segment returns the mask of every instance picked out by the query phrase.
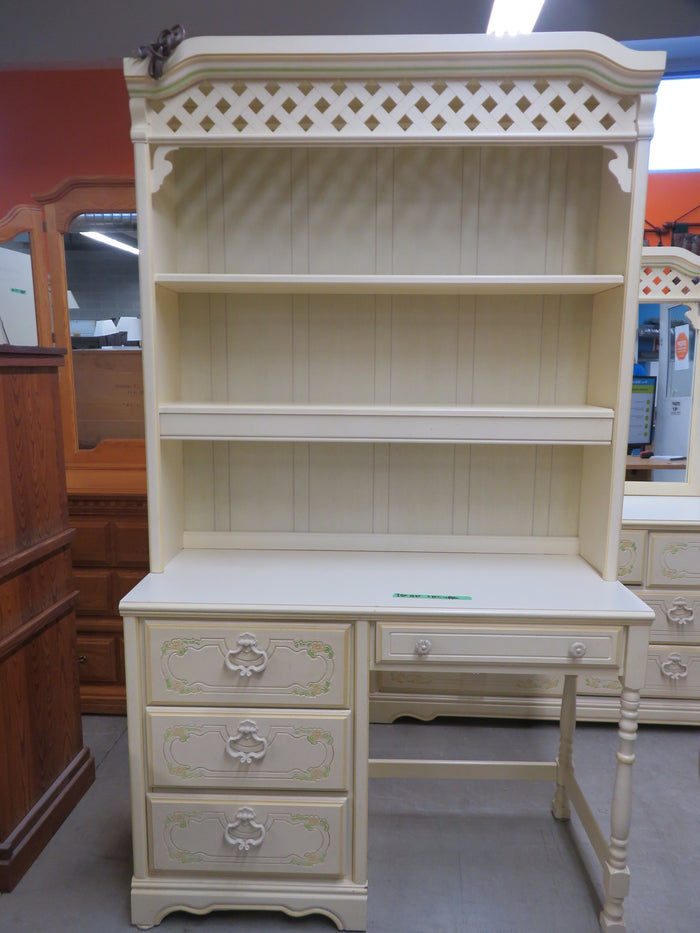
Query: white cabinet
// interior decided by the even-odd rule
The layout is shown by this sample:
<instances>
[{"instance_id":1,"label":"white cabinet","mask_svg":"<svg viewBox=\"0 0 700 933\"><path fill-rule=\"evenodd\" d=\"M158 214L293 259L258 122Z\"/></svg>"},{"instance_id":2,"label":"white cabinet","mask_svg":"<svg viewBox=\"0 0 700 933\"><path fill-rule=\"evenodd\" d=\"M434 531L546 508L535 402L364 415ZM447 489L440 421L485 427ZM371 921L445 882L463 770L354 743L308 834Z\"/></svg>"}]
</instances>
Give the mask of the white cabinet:
<instances>
[{"instance_id":1,"label":"white cabinet","mask_svg":"<svg viewBox=\"0 0 700 933\"><path fill-rule=\"evenodd\" d=\"M367 733L369 668L415 663L394 621L424 624L446 653L446 677L469 665L496 664L491 675L621 671L651 613L616 581L648 142L662 55L630 51L600 36L544 34L515 40L480 36L203 38L184 41L153 82L144 62L126 61L137 177L142 301L151 575L120 604L125 617L135 839L133 921L146 927L171 910L262 905L299 913L322 909L347 928L363 928L366 899ZM240 748L250 749L251 762L230 759Z\"/></svg>"}]
</instances>

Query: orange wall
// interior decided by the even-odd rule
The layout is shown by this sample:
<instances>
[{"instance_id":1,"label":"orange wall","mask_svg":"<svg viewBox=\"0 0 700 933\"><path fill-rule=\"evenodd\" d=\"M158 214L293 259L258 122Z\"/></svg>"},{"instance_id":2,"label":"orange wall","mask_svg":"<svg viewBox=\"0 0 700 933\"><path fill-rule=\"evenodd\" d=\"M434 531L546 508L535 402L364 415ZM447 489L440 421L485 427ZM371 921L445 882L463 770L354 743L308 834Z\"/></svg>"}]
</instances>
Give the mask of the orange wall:
<instances>
[{"instance_id":1,"label":"orange wall","mask_svg":"<svg viewBox=\"0 0 700 933\"><path fill-rule=\"evenodd\" d=\"M17 204L31 202L33 194L44 194L65 178L77 175L133 175L133 157L131 144L128 99L122 73L118 69L97 70L0 71L0 219Z\"/></svg>"},{"instance_id":2,"label":"orange wall","mask_svg":"<svg viewBox=\"0 0 700 933\"><path fill-rule=\"evenodd\" d=\"M44 194L66 178L77 175L134 175L128 100L123 75L120 69L90 70L0 71L0 219L19 203L29 203L35 194ZM700 172L653 173L649 178L646 217L651 224L658 225L675 220L700 203ZM686 219L700 223L700 209Z\"/></svg>"}]
</instances>

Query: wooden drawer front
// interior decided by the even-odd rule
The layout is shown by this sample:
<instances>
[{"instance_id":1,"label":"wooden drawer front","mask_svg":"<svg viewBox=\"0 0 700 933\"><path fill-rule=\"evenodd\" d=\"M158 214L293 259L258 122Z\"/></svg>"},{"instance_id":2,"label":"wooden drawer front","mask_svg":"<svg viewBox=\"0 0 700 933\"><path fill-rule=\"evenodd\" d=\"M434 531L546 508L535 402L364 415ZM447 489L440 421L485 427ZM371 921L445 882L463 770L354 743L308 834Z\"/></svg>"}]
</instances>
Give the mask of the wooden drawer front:
<instances>
[{"instance_id":1,"label":"wooden drawer front","mask_svg":"<svg viewBox=\"0 0 700 933\"><path fill-rule=\"evenodd\" d=\"M700 534L684 533L650 533L649 586L700 586Z\"/></svg>"},{"instance_id":2,"label":"wooden drawer front","mask_svg":"<svg viewBox=\"0 0 700 933\"><path fill-rule=\"evenodd\" d=\"M343 707L348 705L350 652L349 645L350 627L346 625L306 628L295 625L280 627L231 623L205 626L192 622L179 626L166 623L146 622L147 654L149 661L149 703L306 707Z\"/></svg>"},{"instance_id":3,"label":"wooden drawer front","mask_svg":"<svg viewBox=\"0 0 700 933\"><path fill-rule=\"evenodd\" d=\"M106 570L74 569L73 574L74 585L79 591L77 610L77 615L98 615L113 616L117 610L117 602L114 597L112 571Z\"/></svg>"},{"instance_id":4,"label":"wooden drawer front","mask_svg":"<svg viewBox=\"0 0 700 933\"><path fill-rule=\"evenodd\" d=\"M114 559L115 566L124 566L149 568L149 560L148 526L146 520L134 520L130 521L114 521L112 526Z\"/></svg>"},{"instance_id":5,"label":"wooden drawer front","mask_svg":"<svg viewBox=\"0 0 700 933\"><path fill-rule=\"evenodd\" d=\"M72 546L73 562L75 566L99 566L104 567L109 565L110 550L109 537L109 522L105 519L97 519L71 518L71 522L74 526L76 531Z\"/></svg>"},{"instance_id":6,"label":"wooden drawer front","mask_svg":"<svg viewBox=\"0 0 700 933\"><path fill-rule=\"evenodd\" d=\"M618 569L618 579L626 584L643 584L644 573L646 548L646 531L634 530L627 531L623 529L620 537L619 546Z\"/></svg>"},{"instance_id":7,"label":"wooden drawer front","mask_svg":"<svg viewBox=\"0 0 700 933\"><path fill-rule=\"evenodd\" d=\"M700 645L700 592L671 590L672 591L637 591L639 596L655 613L655 620L652 625L650 633L650 642L674 642Z\"/></svg>"},{"instance_id":8,"label":"wooden drawer front","mask_svg":"<svg viewBox=\"0 0 700 933\"><path fill-rule=\"evenodd\" d=\"M500 664L548 663L575 667L618 667L619 631L611 628L590 628L582 638L578 629L538 627L519 628L498 626L421 628L380 622L377 626L376 655L379 662L401 661L428 665L455 662L474 662Z\"/></svg>"},{"instance_id":9,"label":"wooden drawer front","mask_svg":"<svg viewBox=\"0 0 700 933\"><path fill-rule=\"evenodd\" d=\"M148 812L152 844L151 861L153 870L195 872L233 872L237 874L339 876L347 873L349 839L347 798L289 797L245 797L188 795L181 797L148 795Z\"/></svg>"},{"instance_id":10,"label":"wooden drawer front","mask_svg":"<svg viewBox=\"0 0 700 933\"><path fill-rule=\"evenodd\" d=\"M77 646L80 678L81 682L117 683L122 681L121 673L121 647L117 636L96 634L79 634L77 638Z\"/></svg>"},{"instance_id":11,"label":"wooden drawer front","mask_svg":"<svg viewBox=\"0 0 700 933\"><path fill-rule=\"evenodd\" d=\"M643 691L643 696L655 696L675 698L700 698L700 648L674 645L652 645L649 650L649 657L645 685Z\"/></svg>"},{"instance_id":12,"label":"wooden drawer front","mask_svg":"<svg viewBox=\"0 0 700 933\"><path fill-rule=\"evenodd\" d=\"M225 713L202 715L191 712L165 713L150 710L148 717L150 757L150 784L155 787L282 789L289 790L346 790L349 786L351 754L351 726L349 713L317 714L310 712L282 714L254 710L239 714Z\"/></svg>"}]
</instances>

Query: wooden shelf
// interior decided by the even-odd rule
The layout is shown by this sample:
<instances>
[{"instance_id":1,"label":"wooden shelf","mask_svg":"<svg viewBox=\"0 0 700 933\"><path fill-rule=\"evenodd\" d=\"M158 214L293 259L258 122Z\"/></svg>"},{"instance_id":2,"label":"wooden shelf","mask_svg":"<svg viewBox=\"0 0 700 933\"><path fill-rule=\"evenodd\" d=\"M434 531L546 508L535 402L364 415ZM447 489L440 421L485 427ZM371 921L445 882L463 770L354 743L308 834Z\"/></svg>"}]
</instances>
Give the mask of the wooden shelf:
<instances>
[{"instance_id":1,"label":"wooden shelf","mask_svg":"<svg viewBox=\"0 0 700 933\"><path fill-rule=\"evenodd\" d=\"M261 293L334 294L495 294L597 294L624 284L623 275L383 275L235 274L189 274L169 273L154 275L155 284L179 294L208 293L212 294Z\"/></svg>"},{"instance_id":2,"label":"wooden shelf","mask_svg":"<svg viewBox=\"0 0 700 933\"><path fill-rule=\"evenodd\" d=\"M536 407L504 406L475 407L401 406L392 407L312 405L246 406L215 403L205 404L180 403L160 405L160 437L166 439L189 439L388 442L421 443L493 443L610 444L614 412L610 409L587 406Z\"/></svg>"}]
</instances>

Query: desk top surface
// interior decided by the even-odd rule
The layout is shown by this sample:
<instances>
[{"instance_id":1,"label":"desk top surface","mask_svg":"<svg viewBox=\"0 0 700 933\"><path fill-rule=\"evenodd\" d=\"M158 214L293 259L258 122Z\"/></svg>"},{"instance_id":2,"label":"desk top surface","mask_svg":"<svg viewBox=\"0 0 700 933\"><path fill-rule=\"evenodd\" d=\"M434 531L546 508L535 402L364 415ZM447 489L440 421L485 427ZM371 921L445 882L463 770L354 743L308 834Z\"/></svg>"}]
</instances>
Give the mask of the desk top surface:
<instances>
[{"instance_id":1,"label":"desk top surface","mask_svg":"<svg viewBox=\"0 0 700 933\"><path fill-rule=\"evenodd\" d=\"M605 581L581 557L565 555L526 555L340 551L194 549L181 551L160 574L150 574L120 602L123 614L176 613L220 614L231 613L344 616L369 618L385 616L459 618L492 618L534 620L622 621L643 624L653 619L653 613L632 593L617 581Z\"/></svg>"}]
</instances>

